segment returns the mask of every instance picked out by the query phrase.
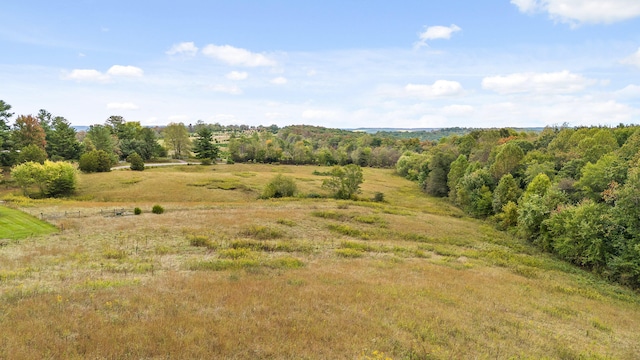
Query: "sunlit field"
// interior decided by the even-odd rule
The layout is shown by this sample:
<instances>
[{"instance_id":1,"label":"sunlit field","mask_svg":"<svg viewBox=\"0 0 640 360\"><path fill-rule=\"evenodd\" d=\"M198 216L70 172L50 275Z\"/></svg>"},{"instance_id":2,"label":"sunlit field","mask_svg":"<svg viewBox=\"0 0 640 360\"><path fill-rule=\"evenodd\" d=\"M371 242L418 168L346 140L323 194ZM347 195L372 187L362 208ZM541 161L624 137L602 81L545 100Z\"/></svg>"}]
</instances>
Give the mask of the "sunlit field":
<instances>
[{"instance_id":1,"label":"sunlit field","mask_svg":"<svg viewBox=\"0 0 640 360\"><path fill-rule=\"evenodd\" d=\"M548 358L573 359L637 359L640 352L640 296L629 289L609 284L593 275L558 260L482 221L471 219L445 201L424 196L416 184L395 175L392 170L364 169L364 181L358 201L339 201L322 197L323 167L234 164L202 167L192 165L80 175L77 194L71 199L30 200L23 197L18 189L0 189L5 205L45 219L59 229L53 234L4 239L0 248L0 358L17 359L52 358L158 358L461 359ZM295 198L258 200L264 185L279 172L295 179L301 195ZM162 205L164 214L151 213L152 205ZM384 202L372 202L376 193L384 193ZM137 206L143 214L132 215Z\"/></svg>"}]
</instances>

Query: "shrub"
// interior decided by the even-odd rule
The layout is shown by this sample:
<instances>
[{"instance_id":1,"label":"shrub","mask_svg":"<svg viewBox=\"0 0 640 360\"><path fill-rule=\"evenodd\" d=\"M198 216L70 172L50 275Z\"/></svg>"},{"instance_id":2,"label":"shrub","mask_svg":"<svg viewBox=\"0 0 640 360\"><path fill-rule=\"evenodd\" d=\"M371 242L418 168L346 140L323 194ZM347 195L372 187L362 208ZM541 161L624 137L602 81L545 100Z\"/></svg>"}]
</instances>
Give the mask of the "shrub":
<instances>
[{"instance_id":1,"label":"shrub","mask_svg":"<svg viewBox=\"0 0 640 360\"><path fill-rule=\"evenodd\" d=\"M138 153L134 152L127 157L127 161L131 164L130 169L134 171L143 171L145 168L144 160L142 158Z\"/></svg>"},{"instance_id":2,"label":"shrub","mask_svg":"<svg viewBox=\"0 0 640 360\"><path fill-rule=\"evenodd\" d=\"M189 237L189 239L190 245L196 247L202 247L213 248L214 246L208 237L200 235L193 235Z\"/></svg>"},{"instance_id":3,"label":"shrub","mask_svg":"<svg viewBox=\"0 0 640 360\"><path fill-rule=\"evenodd\" d=\"M374 202L384 202L384 193L380 192L376 192L373 199Z\"/></svg>"},{"instance_id":4,"label":"shrub","mask_svg":"<svg viewBox=\"0 0 640 360\"><path fill-rule=\"evenodd\" d=\"M154 205L152 208L152 213L156 214L160 214L164 213L164 208L160 205Z\"/></svg>"},{"instance_id":5,"label":"shrub","mask_svg":"<svg viewBox=\"0 0 640 360\"><path fill-rule=\"evenodd\" d=\"M134 209L134 214L136 215L140 215L142 212L141 208L137 207L135 208Z\"/></svg>"},{"instance_id":6,"label":"shrub","mask_svg":"<svg viewBox=\"0 0 640 360\"><path fill-rule=\"evenodd\" d=\"M80 170L86 173L99 172L108 172L113 164L113 160L109 154L103 150L92 150L82 155L79 160L79 166Z\"/></svg>"},{"instance_id":7,"label":"shrub","mask_svg":"<svg viewBox=\"0 0 640 360\"><path fill-rule=\"evenodd\" d=\"M297 187L293 178L285 176L279 174L275 177L266 185L261 197L266 199L269 198L275 198L290 197L294 196L297 192Z\"/></svg>"},{"instance_id":8,"label":"shrub","mask_svg":"<svg viewBox=\"0 0 640 360\"><path fill-rule=\"evenodd\" d=\"M11 173L13 178L16 182L23 190L26 196L29 187L35 185L39 188L41 196L45 196L52 197L69 195L75 191L76 181L76 173L74 168L71 164L64 162L57 162L45 161L44 164L29 162L14 166Z\"/></svg>"},{"instance_id":9,"label":"shrub","mask_svg":"<svg viewBox=\"0 0 640 360\"><path fill-rule=\"evenodd\" d=\"M363 173L359 165L351 164L343 167L339 166L335 166L331 171L331 178L323 181L322 187L328 189L334 198L339 199L350 199L360 192L360 185L363 181Z\"/></svg>"},{"instance_id":10,"label":"shrub","mask_svg":"<svg viewBox=\"0 0 640 360\"><path fill-rule=\"evenodd\" d=\"M246 230L241 232L240 235L251 237L262 240L275 239L283 237L284 233L278 229L265 226L257 225L252 225Z\"/></svg>"}]
</instances>

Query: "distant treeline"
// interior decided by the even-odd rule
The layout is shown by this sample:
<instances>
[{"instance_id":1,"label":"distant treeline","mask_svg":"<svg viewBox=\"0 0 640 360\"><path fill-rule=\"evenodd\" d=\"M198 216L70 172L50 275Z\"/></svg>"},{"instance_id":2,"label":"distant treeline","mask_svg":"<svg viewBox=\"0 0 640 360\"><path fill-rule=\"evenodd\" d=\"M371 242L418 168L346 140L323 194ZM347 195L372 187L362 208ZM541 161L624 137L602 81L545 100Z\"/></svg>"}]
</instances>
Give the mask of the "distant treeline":
<instances>
[{"instance_id":1,"label":"distant treeline","mask_svg":"<svg viewBox=\"0 0 640 360\"><path fill-rule=\"evenodd\" d=\"M227 149L230 160L236 162L251 162L297 164L339 165L356 164L361 166L382 167L394 167L401 154L406 151L421 152L423 148L432 145L427 142L421 142L417 138L407 139L397 139L364 133L303 125L280 128L275 134L269 131L254 132L250 134L232 134Z\"/></svg>"},{"instance_id":2,"label":"distant treeline","mask_svg":"<svg viewBox=\"0 0 640 360\"><path fill-rule=\"evenodd\" d=\"M590 269L611 279L636 288L640 286L640 127L621 125L615 128L601 127L549 127L540 132L526 132L507 129L475 130L465 135L456 135L444 138L421 153L407 152L397 161L396 172L418 182L427 194L448 198L474 217L491 219L499 227L516 233L537 245L542 249L583 267Z\"/></svg>"}]
</instances>

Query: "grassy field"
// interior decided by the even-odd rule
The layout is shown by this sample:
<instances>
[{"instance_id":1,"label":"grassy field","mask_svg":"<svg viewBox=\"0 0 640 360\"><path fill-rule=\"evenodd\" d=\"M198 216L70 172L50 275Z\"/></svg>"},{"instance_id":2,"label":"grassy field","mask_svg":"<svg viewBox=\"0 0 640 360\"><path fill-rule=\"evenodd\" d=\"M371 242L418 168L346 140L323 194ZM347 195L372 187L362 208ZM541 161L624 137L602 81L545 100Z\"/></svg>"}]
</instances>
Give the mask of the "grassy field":
<instances>
[{"instance_id":1,"label":"grassy field","mask_svg":"<svg viewBox=\"0 0 640 360\"><path fill-rule=\"evenodd\" d=\"M414 184L394 175L391 170L366 169L361 201L300 198L272 200L256 200L266 182L280 172L294 178L303 194L322 194L322 176L312 174L321 167L235 164L208 167L188 166L81 175L78 194L72 199L29 200L4 189L0 196L31 214L43 214L64 232L9 243L0 249L0 358L157 358L460 359L546 358L571 359L636 359L640 351L640 296L628 289L606 283L595 276L553 258L483 222L464 217L459 210L442 201L425 197ZM142 215L115 216L114 209L125 209L126 214L140 206ZM152 206L160 203L167 211L159 216L150 212ZM370 202L376 192L384 193L385 203Z\"/></svg>"},{"instance_id":2,"label":"grassy field","mask_svg":"<svg viewBox=\"0 0 640 360\"><path fill-rule=\"evenodd\" d=\"M34 217L25 213L2 206L0 206L0 239L19 240L25 238L45 234L50 234L59 231L56 227L48 223L41 221Z\"/></svg>"}]
</instances>

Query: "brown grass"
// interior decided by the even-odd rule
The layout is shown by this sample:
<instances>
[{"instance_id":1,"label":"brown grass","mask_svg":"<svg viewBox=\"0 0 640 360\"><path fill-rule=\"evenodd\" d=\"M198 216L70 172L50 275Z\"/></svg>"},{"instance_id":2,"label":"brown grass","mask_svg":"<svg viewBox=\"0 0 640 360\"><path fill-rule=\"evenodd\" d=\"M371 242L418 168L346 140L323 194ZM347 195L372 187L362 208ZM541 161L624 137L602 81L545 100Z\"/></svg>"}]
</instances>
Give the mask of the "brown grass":
<instances>
[{"instance_id":1,"label":"brown grass","mask_svg":"<svg viewBox=\"0 0 640 360\"><path fill-rule=\"evenodd\" d=\"M48 214L52 223L65 228L61 233L11 242L0 248L0 358L24 359L43 358L375 358L381 354L395 359L508 358L597 358L635 359L640 351L640 296L627 289L605 283L594 276L542 254L535 249L479 221L462 218L455 207L423 196L415 185L392 174L389 170L365 169L362 199L369 199L377 192L385 192L385 203L303 199L256 200L261 188L276 172L286 172L297 180L302 193L321 192L321 179L311 174L317 167L259 165L195 166L82 175L76 200L32 200L0 194L27 212ZM139 206L143 215L114 216L112 210ZM151 205L158 203L167 210L161 215L150 214ZM228 190L206 185L232 183L242 185ZM350 236L348 230L357 230L368 236Z\"/></svg>"}]
</instances>

